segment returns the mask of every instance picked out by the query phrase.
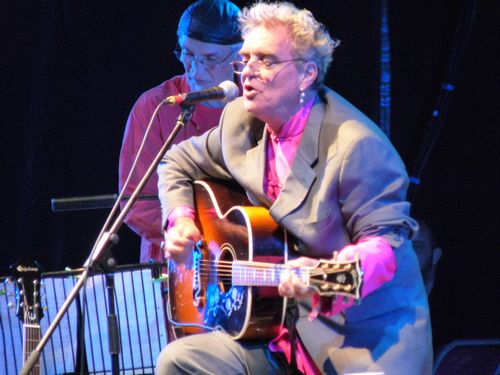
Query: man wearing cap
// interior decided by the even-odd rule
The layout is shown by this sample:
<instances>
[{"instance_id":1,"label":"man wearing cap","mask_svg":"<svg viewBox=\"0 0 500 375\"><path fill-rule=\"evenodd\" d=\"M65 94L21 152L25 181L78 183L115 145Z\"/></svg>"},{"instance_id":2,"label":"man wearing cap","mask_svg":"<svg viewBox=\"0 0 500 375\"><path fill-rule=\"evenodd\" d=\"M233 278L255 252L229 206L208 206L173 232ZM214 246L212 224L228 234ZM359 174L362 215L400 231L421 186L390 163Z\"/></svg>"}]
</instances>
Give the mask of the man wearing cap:
<instances>
[{"instance_id":1,"label":"man wearing cap","mask_svg":"<svg viewBox=\"0 0 500 375\"><path fill-rule=\"evenodd\" d=\"M238 26L238 17L240 10L235 4L225 0L199 0L188 7L181 16L177 31L178 42L174 54L184 67L185 73L171 78L142 94L132 108L126 126L119 161L119 186L121 191L127 178L153 112L160 102L167 97L181 93L203 90L217 85L226 80L234 81L234 73L230 63L238 58L238 52L241 46L241 37ZM164 235L161 226L161 210L159 201L137 201L124 222L141 237L141 245L140 262L160 261L163 257L160 245ZM131 194L174 128L176 119L182 109L176 106L164 106L160 109L150 130L141 155L129 183L125 188L125 194ZM177 136L176 142L198 135L218 124L225 103L218 101L209 101L197 105L190 121ZM141 192L145 195L157 195L158 176L153 174Z\"/></svg>"}]
</instances>

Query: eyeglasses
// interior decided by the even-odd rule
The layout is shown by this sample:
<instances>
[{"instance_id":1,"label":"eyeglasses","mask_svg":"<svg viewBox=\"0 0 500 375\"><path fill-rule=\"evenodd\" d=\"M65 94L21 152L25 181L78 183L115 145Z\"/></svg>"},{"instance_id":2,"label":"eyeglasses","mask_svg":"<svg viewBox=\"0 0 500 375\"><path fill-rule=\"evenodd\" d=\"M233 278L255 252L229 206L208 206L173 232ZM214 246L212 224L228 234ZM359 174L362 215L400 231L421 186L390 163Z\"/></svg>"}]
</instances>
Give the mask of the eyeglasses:
<instances>
[{"instance_id":1,"label":"eyeglasses","mask_svg":"<svg viewBox=\"0 0 500 375\"><path fill-rule=\"evenodd\" d=\"M225 58L221 59L210 55L208 56L203 56L199 57L195 56L192 52L186 49L182 48L177 44L174 50L174 55L181 63L186 64L190 64L194 62L192 61L196 61L200 64L203 65L205 69L213 69L220 66L228 60L238 48L233 48L230 52Z\"/></svg>"},{"instance_id":2,"label":"eyeglasses","mask_svg":"<svg viewBox=\"0 0 500 375\"><path fill-rule=\"evenodd\" d=\"M251 69L254 73L257 73L261 74L262 70L271 71L274 66L285 63L295 61L305 61L305 58L293 58L295 59L290 59L275 61L268 59L262 59L252 62L253 66ZM234 61L231 63L235 74L241 74L245 68L249 63L249 61Z\"/></svg>"}]
</instances>

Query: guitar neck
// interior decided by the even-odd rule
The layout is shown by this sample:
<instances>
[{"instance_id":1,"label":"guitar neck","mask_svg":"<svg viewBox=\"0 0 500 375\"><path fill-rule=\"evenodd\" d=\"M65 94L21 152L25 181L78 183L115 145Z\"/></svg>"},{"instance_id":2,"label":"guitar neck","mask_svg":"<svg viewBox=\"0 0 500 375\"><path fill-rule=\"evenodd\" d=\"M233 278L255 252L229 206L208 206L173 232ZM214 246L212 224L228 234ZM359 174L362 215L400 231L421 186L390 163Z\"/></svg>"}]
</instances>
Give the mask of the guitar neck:
<instances>
[{"instance_id":1,"label":"guitar neck","mask_svg":"<svg viewBox=\"0 0 500 375\"><path fill-rule=\"evenodd\" d=\"M41 334L40 325L36 324L24 324L23 329L23 363L25 363L30 356L33 351L35 350L41 339ZM30 374L35 375L40 375L40 362L38 361L33 367Z\"/></svg>"},{"instance_id":2,"label":"guitar neck","mask_svg":"<svg viewBox=\"0 0 500 375\"><path fill-rule=\"evenodd\" d=\"M291 267L287 265L270 263L242 261L235 261L232 266L231 277L233 285L246 286L277 286L283 278L285 272L291 272L298 276L306 286L313 287L322 296L336 296L340 295L356 299L360 299L361 279L361 271L358 259L350 261L341 261L334 259L329 261L321 259L315 267Z\"/></svg>"},{"instance_id":3,"label":"guitar neck","mask_svg":"<svg viewBox=\"0 0 500 375\"><path fill-rule=\"evenodd\" d=\"M294 268L281 264L277 264L260 262L238 261L234 261L232 265L232 281L233 285L246 286L278 286L285 272L293 272L307 285L309 285L309 274L310 270L307 268Z\"/></svg>"}]
</instances>

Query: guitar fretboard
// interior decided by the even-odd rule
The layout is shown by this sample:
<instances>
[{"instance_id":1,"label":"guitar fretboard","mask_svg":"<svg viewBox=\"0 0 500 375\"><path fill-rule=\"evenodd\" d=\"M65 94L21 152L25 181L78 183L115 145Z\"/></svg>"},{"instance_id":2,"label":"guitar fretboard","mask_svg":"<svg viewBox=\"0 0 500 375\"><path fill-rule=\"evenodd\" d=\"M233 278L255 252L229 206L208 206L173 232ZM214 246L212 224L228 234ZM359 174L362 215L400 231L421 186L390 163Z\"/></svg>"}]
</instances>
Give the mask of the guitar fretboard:
<instances>
[{"instance_id":1,"label":"guitar fretboard","mask_svg":"<svg viewBox=\"0 0 500 375\"><path fill-rule=\"evenodd\" d=\"M23 352L24 364L34 350L35 350L41 339L41 333L40 326L35 324L24 324L23 335L24 335L23 342ZM40 375L40 362L38 361L33 367L30 373L32 375Z\"/></svg>"},{"instance_id":2,"label":"guitar fretboard","mask_svg":"<svg viewBox=\"0 0 500 375\"><path fill-rule=\"evenodd\" d=\"M304 268L293 268L283 265L277 265L266 263L239 261L234 261L232 265L232 281L233 285L246 286L277 286L286 272L294 272L307 286L309 283L309 270Z\"/></svg>"}]
</instances>

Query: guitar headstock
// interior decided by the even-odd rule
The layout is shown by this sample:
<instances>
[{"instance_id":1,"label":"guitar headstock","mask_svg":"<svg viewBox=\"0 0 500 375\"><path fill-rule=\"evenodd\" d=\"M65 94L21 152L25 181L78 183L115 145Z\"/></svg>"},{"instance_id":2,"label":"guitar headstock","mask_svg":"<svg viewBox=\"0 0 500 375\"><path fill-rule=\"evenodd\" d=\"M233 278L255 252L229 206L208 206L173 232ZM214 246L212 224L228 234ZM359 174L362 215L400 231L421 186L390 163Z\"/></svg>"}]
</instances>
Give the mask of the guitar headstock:
<instances>
[{"instance_id":1,"label":"guitar headstock","mask_svg":"<svg viewBox=\"0 0 500 375\"><path fill-rule=\"evenodd\" d=\"M39 264L34 261L19 261L12 265L11 267L17 288L16 289L17 313L20 320L27 324L31 324L38 325L40 320L43 316L43 312L41 308L40 289L40 281L42 270Z\"/></svg>"},{"instance_id":2,"label":"guitar headstock","mask_svg":"<svg viewBox=\"0 0 500 375\"><path fill-rule=\"evenodd\" d=\"M335 255L334 260L320 260L316 267L309 271L309 284L314 287L321 296L330 297L341 296L354 298L356 300L360 299L362 280L362 273L359 258L352 260L338 260Z\"/></svg>"}]
</instances>

